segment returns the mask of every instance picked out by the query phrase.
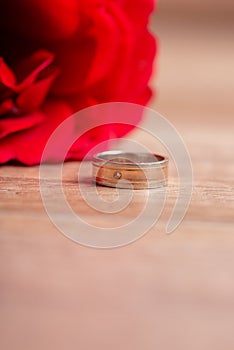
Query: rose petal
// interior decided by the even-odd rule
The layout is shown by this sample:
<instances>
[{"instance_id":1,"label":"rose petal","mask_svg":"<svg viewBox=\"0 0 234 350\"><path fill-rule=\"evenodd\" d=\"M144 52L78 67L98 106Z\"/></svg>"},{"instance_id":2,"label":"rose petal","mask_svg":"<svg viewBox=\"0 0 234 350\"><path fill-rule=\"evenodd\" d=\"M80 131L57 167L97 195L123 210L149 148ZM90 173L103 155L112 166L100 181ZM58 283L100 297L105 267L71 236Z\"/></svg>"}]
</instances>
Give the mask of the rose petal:
<instances>
[{"instance_id":1,"label":"rose petal","mask_svg":"<svg viewBox=\"0 0 234 350\"><path fill-rule=\"evenodd\" d=\"M131 64L131 60L133 56L136 41L134 29L134 24L130 22L128 18L122 10L113 2L111 2L109 8L112 17L114 22L118 29L118 37L121 38L119 43L118 54L115 58L115 60L113 63L111 72L107 75L107 79L112 80L111 90L109 90L110 87L104 90L105 95L109 97L106 97L111 100L108 91L112 93L112 96L115 96L115 100L122 100L126 97L124 93L127 84L129 86L129 71L132 69Z\"/></svg>"},{"instance_id":2,"label":"rose petal","mask_svg":"<svg viewBox=\"0 0 234 350\"><path fill-rule=\"evenodd\" d=\"M117 101L123 101L139 103L147 103L146 96L150 97L151 95L150 91L147 87L149 78L152 72L152 68L155 52L155 40L145 27L142 27L140 32L135 33L135 24L128 21L128 17L113 3L111 7L112 16L119 29L119 35L122 39L118 55L110 73L106 76L104 80L98 84L93 90L94 95L98 100L103 102L107 99ZM142 99L140 94L142 94Z\"/></svg>"},{"instance_id":3,"label":"rose petal","mask_svg":"<svg viewBox=\"0 0 234 350\"><path fill-rule=\"evenodd\" d=\"M0 89L2 84L3 85L9 88L13 88L15 86L16 82L16 78L13 72L9 67L4 61L2 57L0 57Z\"/></svg>"},{"instance_id":4,"label":"rose petal","mask_svg":"<svg viewBox=\"0 0 234 350\"><path fill-rule=\"evenodd\" d=\"M8 98L4 100L2 101L4 102L0 103L0 116L2 116L12 112L13 111L15 107L15 103L14 102L11 98Z\"/></svg>"},{"instance_id":5,"label":"rose petal","mask_svg":"<svg viewBox=\"0 0 234 350\"><path fill-rule=\"evenodd\" d=\"M57 71L54 71L51 75L44 79L40 81L28 86L28 88L22 91L19 95L16 100L16 104L18 108L21 113L30 113L39 108L43 103L57 75Z\"/></svg>"},{"instance_id":6,"label":"rose petal","mask_svg":"<svg viewBox=\"0 0 234 350\"><path fill-rule=\"evenodd\" d=\"M39 50L27 58L26 58L19 64L17 64L16 69L17 76L19 81L23 81L19 84L18 84L15 90L17 91L21 91L35 82L39 75L41 73L46 70L47 66L48 68L54 60L54 54L51 53L45 50Z\"/></svg>"},{"instance_id":7,"label":"rose petal","mask_svg":"<svg viewBox=\"0 0 234 350\"><path fill-rule=\"evenodd\" d=\"M130 67L129 62L133 48L133 43L134 32L126 17L124 23L119 19L117 15L113 15L112 6L108 3L108 9L96 9L92 19L92 30L88 32L89 36L78 42L72 41L65 43L61 46L59 43L52 46L52 50L56 53L56 64L61 68L61 74L57 81L57 83L53 88L52 93L61 96L82 93L91 86L108 77L112 80L112 74L115 73L115 77L119 79L128 79L125 76ZM119 85L116 85L115 79L113 79L113 85L110 91L113 92L113 89L119 89ZM109 85L104 94L105 96L107 90L106 100L109 100ZM103 92L99 90L100 95Z\"/></svg>"},{"instance_id":8,"label":"rose petal","mask_svg":"<svg viewBox=\"0 0 234 350\"><path fill-rule=\"evenodd\" d=\"M67 38L73 35L78 28L79 22L79 1L75 0L19 0L8 0L6 1L0 1L0 28L6 31L7 30L12 31L12 27L17 34L30 39L48 42L52 40L59 40Z\"/></svg>"},{"instance_id":9,"label":"rose petal","mask_svg":"<svg viewBox=\"0 0 234 350\"><path fill-rule=\"evenodd\" d=\"M6 136L19 131L26 130L42 122L45 116L42 112L37 111L30 115L24 116L9 117L1 119L0 122L0 138L2 138L6 137Z\"/></svg>"},{"instance_id":10,"label":"rose petal","mask_svg":"<svg viewBox=\"0 0 234 350\"><path fill-rule=\"evenodd\" d=\"M88 87L86 83L87 76L89 73L90 66L95 55L95 42L93 38L85 36L87 37L79 39L74 38L70 41L63 42L63 44L59 43L55 43L51 45L51 49L55 54L56 57L55 62L57 68L58 66L61 72L52 88L51 93L53 96L60 97L75 95L79 98L79 94L86 93Z\"/></svg>"},{"instance_id":11,"label":"rose petal","mask_svg":"<svg viewBox=\"0 0 234 350\"><path fill-rule=\"evenodd\" d=\"M98 11L95 16L93 25L90 33L95 39L95 48L96 52L87 77L86 82L87 86L97 83L101 79L109 74L116 60L119 55L119 48L122 38L119 34L119 31L114 20L112 15L107 10L103 9Z\"/></svg>"},{"instance_id":12,"label":"rose petal","mask_svg":"<svg viewBox=\"0 0 234 350\"><path fill-rule=\"evenodd\" d=\"M14 159L28 165L32 165L40 163L41 157L45 146L49 137L55 128L67 117L73 113L68 104L61 102L49 102L44 107L42 112L43 116L43 121L30 129L11 134L0 140L0 163L4 163ZM62 134L59 142L66 142L66 141L73 129L71 129ZM59 160L59 149L54 149L54 160Z\"/></svg>"},{"instance_id":13,"label":"rose petal","mask_svg":"<svg viewBox=\"0 0 234 350\"><path fill-rule=\"evenodd\" d=\"M149 15L152 13L155 8L157 4L157 1L153 0L134 0L134 4L133 6L132 0L124 0L120 2L122 12L124 13L129 20L129 22L134 23L134 27L137 32L142 30L142 28L146 28L149 19Z\"/></svg>"}]
</instances>

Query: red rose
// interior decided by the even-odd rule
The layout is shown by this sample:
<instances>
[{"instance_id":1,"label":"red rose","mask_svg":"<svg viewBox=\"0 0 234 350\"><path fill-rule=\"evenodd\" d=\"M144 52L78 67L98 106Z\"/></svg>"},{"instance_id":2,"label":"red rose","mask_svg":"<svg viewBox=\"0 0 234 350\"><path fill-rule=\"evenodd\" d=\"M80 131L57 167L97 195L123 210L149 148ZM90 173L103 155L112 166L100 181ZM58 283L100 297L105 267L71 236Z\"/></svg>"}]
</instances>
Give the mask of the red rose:
<instances>
[{"instance_id":1,"label":"red rose","mask_svg":"<svg viewBox=\"0 0 234 350\"><path fill-rule=\"evenodd\" d=\"M153 8L153 0L8 0L0 3L0 130L0 163L16 160L29 165L39 163L46 143L53 130L66 118L75 112L88 106L111 101L124 101L146 105L151 95L148 83L152 70L152 64L155 53L155 40L147 29L148 18ZM80 159L91 148L103 139L110 137L120 137L130 130L127 126L113 126L98 136L88 133L79 142L75 143L67 155L67 159Z\"/></svg>"}]
</instances>

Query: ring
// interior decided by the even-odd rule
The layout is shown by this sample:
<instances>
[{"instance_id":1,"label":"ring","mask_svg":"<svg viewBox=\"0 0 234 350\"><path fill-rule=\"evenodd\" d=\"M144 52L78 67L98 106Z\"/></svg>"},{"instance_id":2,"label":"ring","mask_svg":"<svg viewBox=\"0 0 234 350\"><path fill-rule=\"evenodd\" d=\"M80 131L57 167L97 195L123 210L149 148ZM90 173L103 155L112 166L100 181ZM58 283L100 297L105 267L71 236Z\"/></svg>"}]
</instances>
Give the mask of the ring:
<instances>
[{"instance_id":1,"label":"ring","mask_svg":"<svg viewBox=\"0 0 234 350\"><path fill-rule=\"evenodd\" d=\"M112 187L125 188L142 189L162 187L167 185L168 173L168 158L160 155L148 153L133 153L121 151L106 151L95 155L92 162L93 168L93 179L96 184L104 186Z\"/></svg>"}]
</instances>

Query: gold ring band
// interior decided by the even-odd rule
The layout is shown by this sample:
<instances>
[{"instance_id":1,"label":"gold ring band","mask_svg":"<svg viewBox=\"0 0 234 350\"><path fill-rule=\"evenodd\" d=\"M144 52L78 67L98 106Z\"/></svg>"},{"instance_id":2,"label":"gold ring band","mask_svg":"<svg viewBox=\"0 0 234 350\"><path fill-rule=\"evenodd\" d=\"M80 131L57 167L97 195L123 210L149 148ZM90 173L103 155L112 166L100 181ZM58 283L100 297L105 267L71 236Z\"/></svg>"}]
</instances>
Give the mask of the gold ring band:
<instances>
[{"instance_id":1,"label":"gold ring band","mask_svg":"<svg viewBox=\"0 0 234 350\"><path fill-rule=\"evenodd\" d=\"M111 187L126 188L141 189L162 187L167 185L168 171L168 158L160 155L148 153L134 153L119 151L106 151L95 155L92 162L93 168L93 180L99 185Z\"/></svg>"}]
</instances>

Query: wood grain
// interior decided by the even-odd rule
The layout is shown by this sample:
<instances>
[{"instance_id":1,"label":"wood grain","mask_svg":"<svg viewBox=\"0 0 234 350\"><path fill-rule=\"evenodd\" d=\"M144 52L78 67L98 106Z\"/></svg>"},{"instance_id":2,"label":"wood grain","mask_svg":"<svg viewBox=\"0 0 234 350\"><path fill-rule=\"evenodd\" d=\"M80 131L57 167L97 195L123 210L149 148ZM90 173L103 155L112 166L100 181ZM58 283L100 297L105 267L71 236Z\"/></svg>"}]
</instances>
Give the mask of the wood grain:
<instances>
[{"instance_id":1,"label":"wood grain","mask_svg":"<svg viewBox=\"0 0 234 350\"><path fill-rule=\"evenodd\" d=\"M230 77L233 66L234 51L229 45L230 31L224 25L218 29L213 39L214 27L205 27L203 37L197 35L196 28L179 23L174 27L164 23L159 17L157 26L162 42L160 70L157 82L160 86L158 98L151 105L171 120L183 137L190 152L194 170L194 186L191 205L185 218L177 230L171 235L165 235L165 226L176 199L178 189L175 169L171 163L169 176L168 197L164 211L157 225L145 236L133 244L122 248L104 251L83 247L64 237L51 223L43 207L39 191L39 167L1 166L0 171L0 228L1 338L1 349L11 350L32 349L116 349L153 350L157 349L192 350L233 350L234 344L233 332L234 326L234 217L233 106L233 82ZM64 168L63 177L64 190L70 204L77 213L95 225L110 227L115 220L111 215L97 214L88 207L81 197L76 179L79 163L67 163ZM119 222L124 223L139 213L143 196L140 192L125 212L118 216ZM130 136L135 140L143 142L156 151L161 150L159 145L138 131ZM113 200L113 189L102 188L99 193L109 200ZM52 174L48 184L48 192L56 198ZM217 44L217 37L226 39Z\"/></svg>"}]
</instances>

